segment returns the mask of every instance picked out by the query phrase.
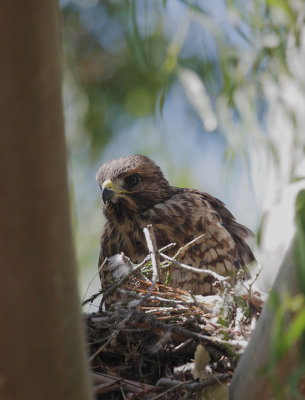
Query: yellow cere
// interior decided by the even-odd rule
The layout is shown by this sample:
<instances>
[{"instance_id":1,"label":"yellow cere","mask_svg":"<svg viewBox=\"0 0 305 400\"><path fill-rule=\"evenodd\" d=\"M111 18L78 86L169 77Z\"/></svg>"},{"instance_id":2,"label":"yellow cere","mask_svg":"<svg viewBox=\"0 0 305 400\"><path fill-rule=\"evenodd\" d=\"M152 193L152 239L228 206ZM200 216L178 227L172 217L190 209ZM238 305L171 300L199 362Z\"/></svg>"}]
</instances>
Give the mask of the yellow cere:
<instances>
[{"instance_id":1,"label":"yellow cere","mask_svg":"<svg viewBox=\"0 0 305 400\"><path fill-rule=\"evenodd\" d=\"M113 182L109 179L108 179L103 183L102 187L103 189L106 188L110 190L114 191L114 187Z\"/></svg>"}]
</instances>

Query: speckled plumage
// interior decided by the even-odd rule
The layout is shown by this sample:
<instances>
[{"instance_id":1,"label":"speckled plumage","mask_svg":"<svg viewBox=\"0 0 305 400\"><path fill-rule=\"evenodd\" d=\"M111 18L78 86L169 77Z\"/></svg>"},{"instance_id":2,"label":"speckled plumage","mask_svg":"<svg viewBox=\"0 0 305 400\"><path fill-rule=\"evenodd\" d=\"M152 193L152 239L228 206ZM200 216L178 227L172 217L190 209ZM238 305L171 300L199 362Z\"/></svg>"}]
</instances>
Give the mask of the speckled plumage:
<instances>
[{"instance_id":1,"label":"speckled plumage","mask_svg":"<svg viewBox=\"0 0 305 400\"><path fill-rule=\"evenodd\" d=\"M107 222L102 233L99 267L105 259L123 251L135 264L141 262L148 252L143 232L143 228L149 224L153 225L158 249L174 241L176 246L168 255L173 255L178 249L200 235L204 236L189 246L181 257L179 261L197 268L211 269L222 275L234 276L237 269L254 260L253 254L244 239L251 234L250 230L236 222L232 214L227 210L222 202L206 193L196 190L170 186L159 167L151 160L145 156L138 155L117 159L103 165L97 173L97 180L103 190L103 183L110 179L118 190L117 195L105 203L103 209ZM215 293L215 288L211 277L175 268L171 280L171 285L203 295ZM110 272L106 264L101 273L102 286L106 287L110 276ZM137 185L130 187L126 184L126 179L135 173L139 180Z\"/></svg>"}]
</instances>

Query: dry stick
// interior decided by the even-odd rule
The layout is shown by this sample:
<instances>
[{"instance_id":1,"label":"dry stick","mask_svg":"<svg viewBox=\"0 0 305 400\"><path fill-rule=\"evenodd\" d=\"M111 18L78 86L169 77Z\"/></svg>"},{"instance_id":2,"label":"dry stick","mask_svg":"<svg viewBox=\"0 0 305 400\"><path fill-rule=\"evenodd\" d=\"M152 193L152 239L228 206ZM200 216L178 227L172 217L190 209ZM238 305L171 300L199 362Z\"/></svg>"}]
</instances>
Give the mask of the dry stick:
<instances>
[{"instance_id":1,"label":"dry stick","mask_svg":"<svg viewBox=\"0 0 305 400\"><path fill-rule=\"evenodd\" d=\"M181 343L174 348L172 349L172 353L180 352L182 350L188 345L194 341L194 339L192 338L190 338L185 341Z\"/></svg>"},{"instance_id":2,"label":"dry stick","mask_svg":"<svg viewBox=\"0 0 305 400\"><path fill-rule=\"evenodd\" d=\"M158 250L158 252L163 252L168 250L176 246L176 243L171 243L167 245Z\"/></svg>"},{"instance_id":3,"label":"dry stick","mask_svg":"<svg viewBox=\"0 0 305 400\"><path fill-rule=\"evenodd\" d=\"M119 383L113 382L115 383L106 383L100 384L95 386L94 389L95 394L97 394L108 393L119 389L120 388Z\"/></svg>"},{"instance_id":4,"label":"dry stick","mask_svg":"<svg viewBox=\"0 0 305 400\"><path fill-rule=\"evenodd\" d=\"M152 282L150 287L146 295L141 298L140 300L136 300L130 303L130 306L134 307L136 306L137 307L145 301L143 300L145 300L150 297L156 285L160 278L160 262L159 253L156 247L155 235L154 234L153 230L152 225L149 225L143 229L148 248L152 262L152 271L153 269L152 278Z\"/></svg>"},{"instance_id":5,"label":"dry stick","mask_svg":"<svg viewBox=\"0 0 305 400\"><path fill-rule=\"evenodd\" d=\"M81 303L81 305L82 307L89 303L90 303L90 307L91 306L98 308L100 307L94 304L92 304L95 299L102 295L102 290L100 289L99 291L91 296Z\"/></svg>"},{"instance_id":6,"label":"dry stick","mask_svg":"<svg viewBox=\"0 0 305 400\"><path fill-rule=\"evenodd\" d=\"M119 389L119 385L122 384L126 385L127 389L133 392L137 392L139 393L143 391L158 391L161 389L154 386L140 382L130 380L106 374L100 373L93 373L92 375L94 383L99 385L95 386L95 393L97 394L104 393L99 390L99 387L102 391L105 388L101 385L108 384L113 384L117 385L118 390Z\"/></svg>"},{"instance_id":7,"label":"dry stick","mask_svg":"<svg viewBox=\"0 0 305 400\"><path fill-rule=\"evenodd\" d=\"M125 395L123 386L121 382L120 383L120 388L121 394L124 400L126 399L126 395Z\"/></svg>"},{"instance_id":8,"label":"dry stick","mask_svg":"<svg viewBox=\"0 0 305 400\"><path fill-rule=\"evenodd\" d=\"M178 384L171 387L165 391L156 396L152 398L151 399L151 400L155 400L164 398L164 394L165 395L183 386L193 381L187 381L185 382L181 382Z\"/></svg>"},{"instance_id":9,"label":"dry stick","mask_svg":"<svg viewBox=\"0 0 305 400\"><path fill-rule=\"evenodd\" d=\"M194 306L198 307L202 311L206 313L210 313L213 311L195 299L195 295L191 294L193 301L194 302L190 302L182 300L176 300L173 298L167 299L156 295L152 296L151 295L151 299L159 301L160 302L173 304L173 307L170 308L173 310L176 308L174 306L185 306L185 309L190 309L190 307ZM184 310L181 307L180 311ZM162 306L157 307L161 309Z\"/></svg>"},{"instance_id":10,"label":"dry stick","mask_svg":"<svg viewBox=\"0 0 305 400\"><path fill-rule=\"evenodd\" d=\"M241 281L242 286L247 290L248 294L248 300L249 306L251 305L252 293L252 287L255 282L259 277L262 271L263 267L262 264L259 269L254 278L253 278L251 283L249 283L249 287L248 287Z\"/></svg>"},{"instance_id":11,"label":"dry stick","mask_svg":"<svg viewBox=\"0 0 305 400\"><path fill-rule=\"evenodd\" d=\"M227 380L227 379L231 378L231 375L227 373L223 373L225 374L217 374L210 377L200 382L194 382L192 383L186 382L184 388L189 391L193 392L197 390L201 390L216 383ZM171 380L166 378L162 378L157 382L156 386L158 386L167 387L167 388L176 386L185 382L183 382L176 380Z\"/></svg>"},{"instance_id":12,"label":"dry stick","mask_svg":"<svg viewBox=\"0 0 305 400\"><path fill-rule=\"evenodd\" d=\"M193 244L197 241L205 236L205 234L202 234L200 235L189 242L183 246L179 248L175 256L173 257L175 258L179 256L179 255L183 255L184 252Z\"/></svg>"},{"instance_id":13,"label":"dry stick","mask_svg":"<svg viewBox=\"0 0 305 400\"><path fill-rule=\"evenodd\" d=\"M159 253L157 249L155 235L153 230L153 226L151 224L149 225L143 229L148 248L151 258L152 262L153 276L152 281L157 280L155 281L159 281L161 276L160 267L160 258Z\"/></svg>"},{"instance_id":14,"label":"dry stick","mask_svg":"<svg viewBox=\"0 0 305 400\"><path fill-rule=\"evenodd\" d=\"M178 261L160 252L159 251L160 256L165 259L173 263L182 269L185 269L196 273L208 275L212 276L214 279L220 282L224 282L228 280L229 278L230 277L225 277L220 275L213 271L206 269L200 269L193 267L189 266Z\"/></svg>"}]
</instances>

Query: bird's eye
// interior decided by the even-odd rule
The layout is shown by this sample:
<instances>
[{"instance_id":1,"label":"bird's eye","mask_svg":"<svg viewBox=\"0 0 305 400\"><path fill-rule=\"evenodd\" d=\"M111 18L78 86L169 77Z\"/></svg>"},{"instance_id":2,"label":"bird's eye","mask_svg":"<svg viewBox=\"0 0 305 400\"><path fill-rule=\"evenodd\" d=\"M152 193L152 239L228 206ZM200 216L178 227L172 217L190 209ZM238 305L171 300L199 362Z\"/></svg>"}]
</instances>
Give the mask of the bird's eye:
<instances>
[{"instance_id":1,"label":"bird's eye","mask_svg":"<svg viewBox=\"0 0 305 400\"><path fill-rule=\"evenodd\" d=\"M139 176L137 174L133 174L133 175L128 176L125 180L126 185L130 187L136 186L139 182Z\"/></svg>"}]
</instances>

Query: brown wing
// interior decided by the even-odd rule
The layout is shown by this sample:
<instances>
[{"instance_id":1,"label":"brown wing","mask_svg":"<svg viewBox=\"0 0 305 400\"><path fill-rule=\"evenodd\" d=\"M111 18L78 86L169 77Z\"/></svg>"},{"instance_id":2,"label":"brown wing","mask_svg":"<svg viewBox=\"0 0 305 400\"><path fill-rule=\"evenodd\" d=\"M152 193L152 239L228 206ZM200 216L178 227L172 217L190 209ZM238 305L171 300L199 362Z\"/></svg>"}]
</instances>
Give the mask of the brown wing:
<instances>
[{"instance_id":1,"label":"brown wing","mask_svg":"<svg viewBox=\"0 0 305 400\"><path fill-rule=\"evenodd\" d=\"M224 226L229 232L233 238L236 244L239 255L239 260L242 266L243 266L255 260L255 258L252 251L245 241L245 238L255 236L251 230L237 222L234 217L226 207L222 201L206 193L202 193L203 195L209 203L221 217Z\"/></svg>"},{"instance_id":2,"label":"brown wing","mask_svg":"<svg viewBox=\"0 0 305 400\"><path fill-rule=\"evenodd\" d=\"M223 203L209 195L195 190L187 189L181 189L171 199L154 207L147 212L146 217L142 222L144 226L149 220L153 225L157 241L159 247L175 241L180 248L195 238L203 234L205 235L187 248L180 260L184 263L199 268L210 269L222 275L229 275L234 276L236 271L247 262L254 259L252 252L244 240L250 231L235 221L231 213L225 208ZM204 294L215 293L216 289L212 285L213 281L211 276L185 271L175 267L172 276L172 286L191 290L195 293Z\"/></svg>"}]
</instances>

